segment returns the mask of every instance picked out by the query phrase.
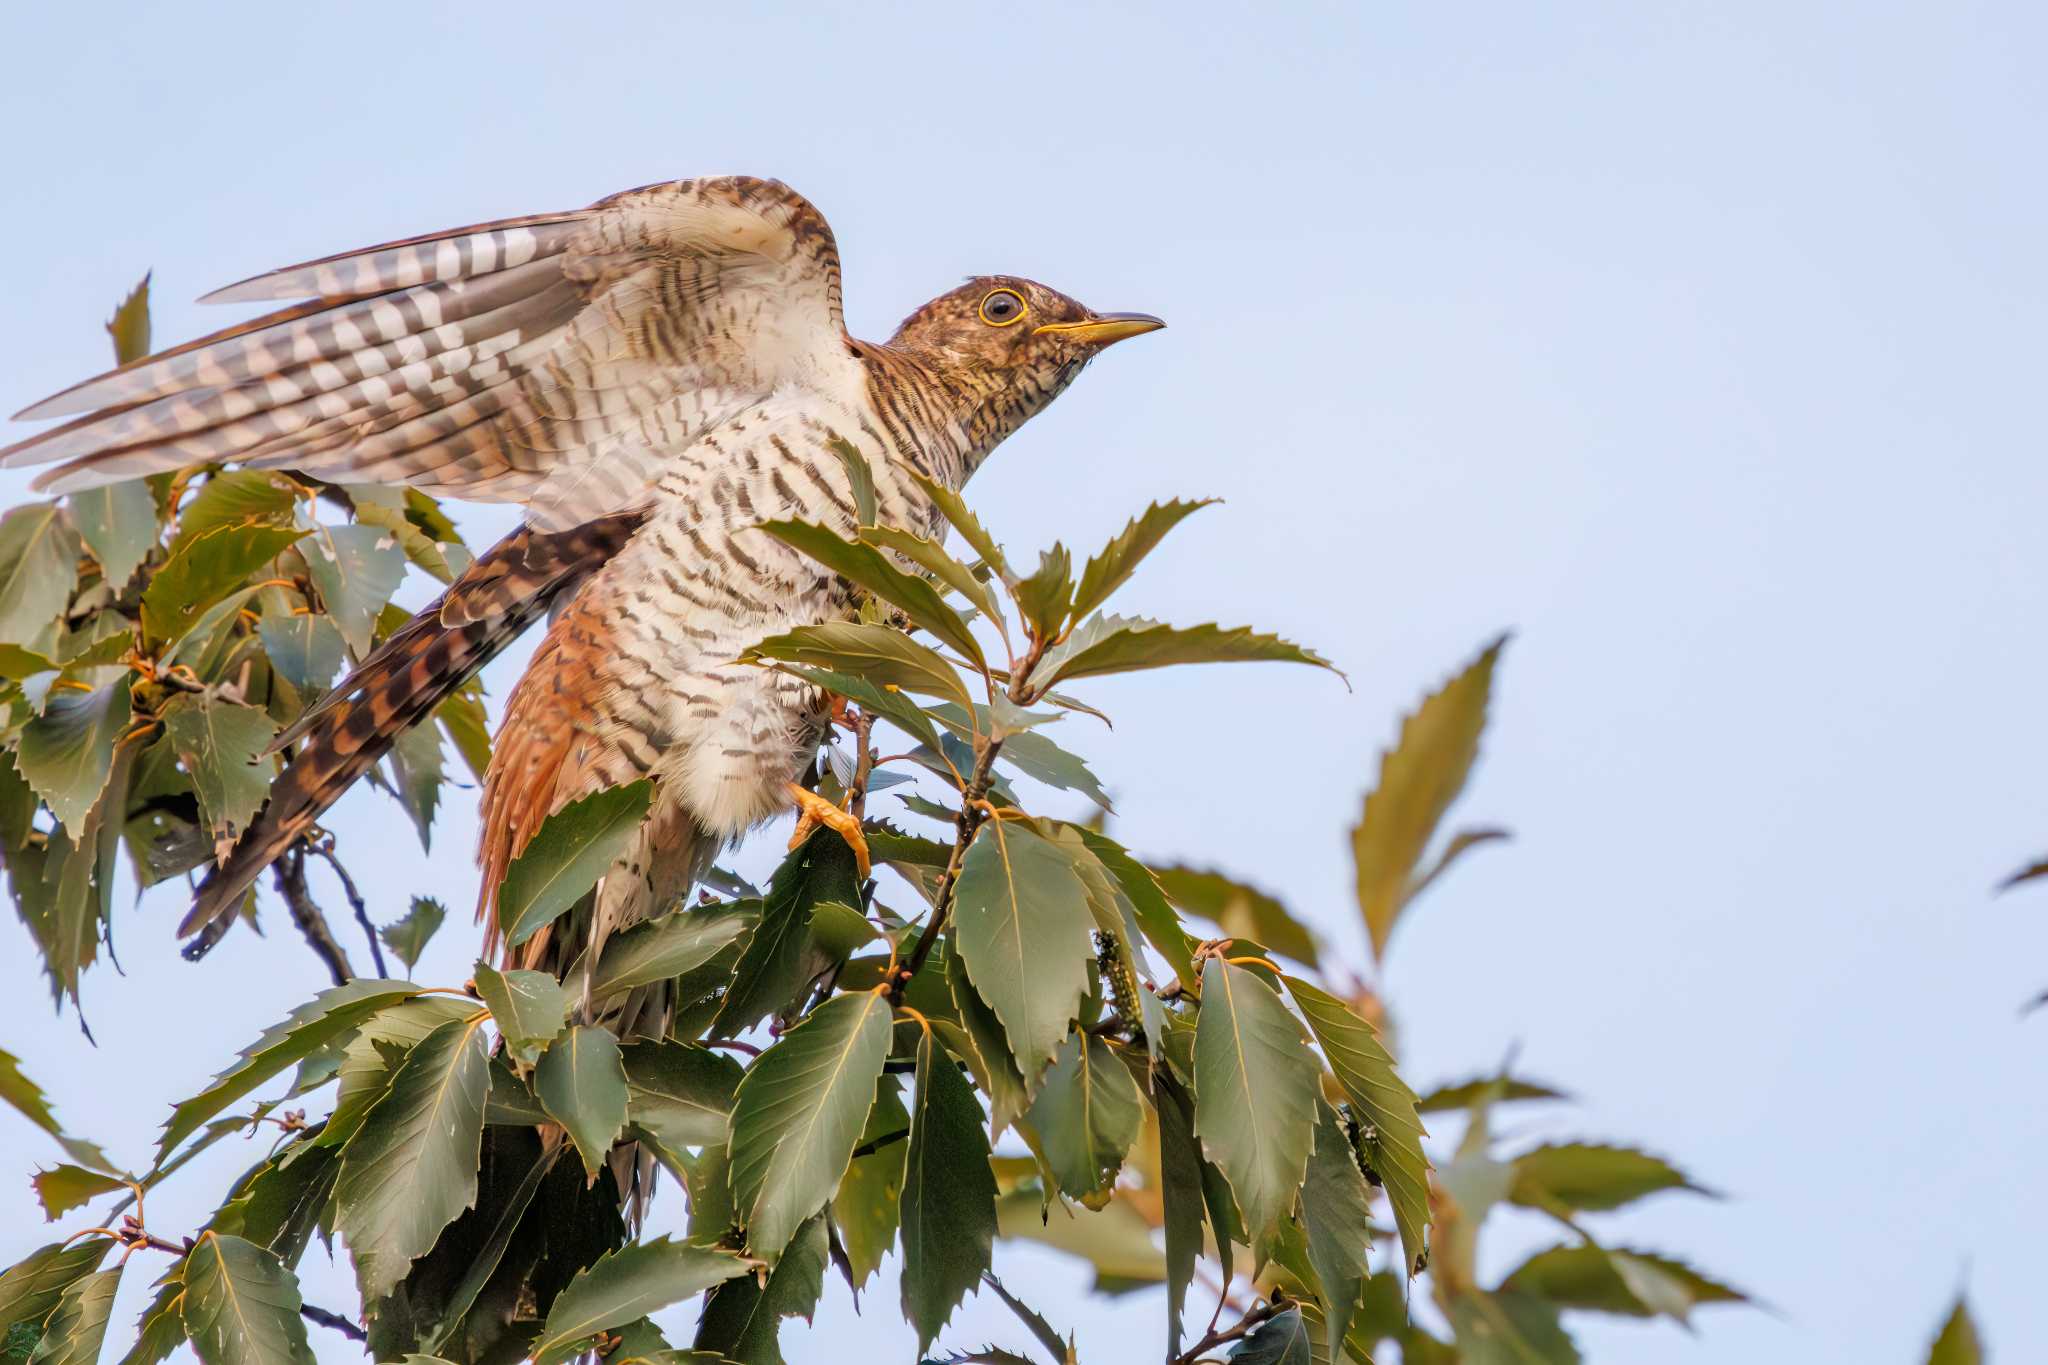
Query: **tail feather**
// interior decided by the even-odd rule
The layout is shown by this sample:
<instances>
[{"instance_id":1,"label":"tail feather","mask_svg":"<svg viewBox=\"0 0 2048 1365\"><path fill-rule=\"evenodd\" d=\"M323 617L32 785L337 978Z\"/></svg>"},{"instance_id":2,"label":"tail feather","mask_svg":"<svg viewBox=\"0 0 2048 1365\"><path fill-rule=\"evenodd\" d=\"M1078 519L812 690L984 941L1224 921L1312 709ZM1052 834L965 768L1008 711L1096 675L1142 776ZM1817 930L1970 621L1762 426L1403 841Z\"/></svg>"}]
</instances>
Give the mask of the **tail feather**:
<instances>
[{"instance_id":1,"label":"tail feather","mask_svg":"<svg viewBox=\"0 0 2048 1365\"><path fill-rule=\"evenodd\" d=\"M178 934L204 933L184 950L194 959L212 947L246 890L262 871L310 831L320 816L385 755L403 732L429 718L433 710L621 547L641 523L640 513L621 513L557 533L517 530L477 560L439 599L393 635L277 742L300 746L272 786L265 807L224 860L207 875Z\"/></svg>"}]
</instances>

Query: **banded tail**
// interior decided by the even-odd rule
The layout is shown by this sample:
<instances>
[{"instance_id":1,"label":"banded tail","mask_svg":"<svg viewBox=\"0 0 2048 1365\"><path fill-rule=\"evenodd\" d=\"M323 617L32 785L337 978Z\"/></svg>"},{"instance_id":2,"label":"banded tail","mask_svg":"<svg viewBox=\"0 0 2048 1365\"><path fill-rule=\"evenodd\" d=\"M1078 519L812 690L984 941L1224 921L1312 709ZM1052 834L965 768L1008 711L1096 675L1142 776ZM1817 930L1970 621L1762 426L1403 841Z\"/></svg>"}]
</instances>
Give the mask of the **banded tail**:
<instances>
[{"instance_id":1,"label":"banded tail","mask_svg":"<svg viewBox=\"0 0 2048 1365\"><path fill-rule=\"evenodd\" d=\"M276 740L275 749L297 742L299 749L273 783L265 806L228 855L203 881L178 934L200 934L184 951L191 960L204 955L232 922L232 911L257 876L310 830L321 815L383 756L405 730L428 719L435 708L623 546L643 521L642 513L619 513L551 534L522 526L473 563L439 598L386 640L333 691Z\"/></svg>"}]
</instances>

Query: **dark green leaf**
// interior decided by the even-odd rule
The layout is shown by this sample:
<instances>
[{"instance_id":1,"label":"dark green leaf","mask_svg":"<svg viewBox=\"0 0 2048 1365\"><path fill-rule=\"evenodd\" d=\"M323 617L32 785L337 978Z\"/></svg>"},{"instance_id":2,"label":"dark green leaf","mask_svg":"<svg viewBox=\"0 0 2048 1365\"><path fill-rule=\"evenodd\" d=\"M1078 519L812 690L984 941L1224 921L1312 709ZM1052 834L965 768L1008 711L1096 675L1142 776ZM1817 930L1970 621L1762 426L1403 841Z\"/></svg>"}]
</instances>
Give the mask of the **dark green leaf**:
<instances>
[{"instance_id":1,"label":"dark green leaf","mask_svg":"<svg viewBox=\"0 0 2048 1365\"><path fill-rule=\"evenodd\" d=\"M58 690L50 695L44 714L23 726L14 757L17 770L67 830L76 836L107 783L113 764L115 742L128 726L131 712L129 679L125 677L88 692Z\"/></svg>"},{"instance_id":2,"label":"dark green leaf","mask_svg":"<svg viewBox=\"0 0 2048 1365\"><path fill-rule=\"evenodd\" d=\"M1001 1021L1012 1052L1028 1083L1045 1068L1064 1040L1088 989L1088 965L1093 956L1093 922L1085 886L1066 855L1056 846L1016 822L996 820L984 824L969 847L955 890L953 939L976 991Z\"/></svg>"},{"instance_id":3,"label":"dark green leaf","mask_svg":"<svg viewBox=\"0 0 2048 1365\"><path fill-rule=\"evenodd\" d=\"M1692 1183L1683 1173L1660 1158L1629 1148L1595 1144L1576 1143L1543 1145L1513 1160L1514 1186L1508 1197L1514 1203L1536 1208L1560 1206L1577 1211L1609 1211L1663 1190L1686 1190L1713 1197L1713 1192Z\"/></svg>"},{"instance_id":4,"label":"dark green leaf","mask_svg":"<svg viewBox=\"0 0 2048 1365\"><path fill-rule=\"evenodd\" d=\"M1098 609L1131 575L1141 562L1183 518L1218 500L1206 499L1193 502L1175 500L1162 504L1152 504L1087 563L1075 595L1072 614L1081 618Z\"/></svg>"},{"instance_id":5,"label":"dark green leaf","mask_svg":"<svg viewBox=\"0 0 2048 1365\"><path fill-rule=\"evenodd\" d=\"M991 1263L996 1224L996 1186L989 1165L990 1150L973 1090L929 1031L921 1039L917 1054L916 1092L901 1203L903 1257L902 1304L923 1352Z\"/></svg>"},{"instance_id":6,"label":"dark green leaf","mask_svg":"<svg viewBox=\"0 0 2048 1365\"><path fill-rule=\"evenodd\" d=\"M1366 798L1360 823L1351 831L1359 901L1376 959L1382 956L1393 926L1413 894L1417 866L1445 813L1461 792L1476 758L1486 719L1495 668L1507 637L1501 636L1485 648L1476 660L1429 697L1403 723L1397 745L1382 756L1377 786Z\"/></svg>"},{"instance_id":7,"label":"dark green leaf","mask_svg":"<svg viewBox=\"0 0 2048 1365\"><path fill-rule=\"evenodd\" d=\"M508 970L502 973L483 962L477 963L473 976L478 996L488 1008L509 1052L520 1061L531 1063L561 1034L574 1000L568 991L551 973L531 970Z\"/></svg>"},{"instance_id":8,"label":"dark green leaf","mask_svg":"<svg viewBox=\"0 0 2048 1365\"><path fill-rule=\"evenodd\" d=\"M1301 1201L1301 1216L1306 1234L1308 1258L1321 1285L1328 1340L1339 1341L1346 1336L1369 1272L1368 1255L1371 1245L1370 1191L1357 1163L1343 1124L1328 1104L1319 1101L1316 1136Z\"/></svg>"},{"instance_id":9,"label":"dark green leaf","mask_svg":"<svg viewBox=\"0 0 2048 1365\"><path fill-rule=\"evenodd\" d=\"M180 694L164 706L161 714L169 739L191 781L203 814L216 841L230 841L237 838L266 799L274 767L266 752L279 727L264 710L207 696Z\"/></svg>"},{"instance_id":10,"label":"dark green leaf","mask_svg":"<svg viewBox=\"0 0 2048 1365\"><path fill-rule=\"evenodd\" d=\"M66 1163L52 1168L38 1170L31 1182L45 1211L46 1221L54 1221L67 1212L102 1194L125 1188L127 1183L119 1178L79 1166Z\"/></svg>"},{"instance_id":11,"label":"dark green leaf","mask_svg":"<svg viewBox=\"0 0 2048 1365\"><path fill-rule=\"evenodd\" d=\"M0 641L18 644L29 643L64 610L77 583L78 535L53 501L17 506L0 519Z\"/></svg>"},{"instance_id":12,"label":"dark green leaf","mask_svg":"<svg viewBox=\"0 0 2048 1365\"><path fill-rule=\"evenodd\" d=\"M851 1286L858 1292L879 1267L897 1236L911 1120L901 1100L896 1076L882 1076L857 1149L872 1148L853 1159L832 1203L833 1217L846 1251Z\"/></svg>"},{"instance_id":13,"label":"dark green leaf","mask_svg":"<svg viewBox=\"0 0 2048 1365\"><path fill-rule=\"evenodd\" d=\"M423 851L431 851L431 829L443 782L443 757L438 733L432 725L413 725L399 731L389 755L394 777L393 790L418 833Z\"/></svg>"},{"instance_id":14,"label":"dark green leaf","mask_svg":"<svg viewBox=\"0 0 2048 1365\"><path fill-rule=\"evenodd\" d=\"M760 919L734 971L728 993L710 1032L717 1037L729 1037L790 1006L815 969L809 965L810 924L815 907L824 903L858 904L860 897L854 855L836 831L820 828L790 854L776 870L762 908Z\"/></svg>"},{"instance_id":15,"label":"dark green leaf","mask_svg":"<svg viewBox=\"0 0 2048 1365\"><path fill-rule=\"evenodd\" d=\"M295 614L267 610L259 622L259 637L276 671L311 701L322 695L332 682L344 655L344 640L331 617L312 613Z\"/></svg>"},{"instance_id":16,"label":"dark green leaf","mask_svg":"<svg viewBox=\"0 0 2048 1365\"><path fill-rule=\"evenodd\" d=\"M174 552L152 578L141 602L142 621L151 640L177 641L198 622L203 613L306 534L289 527L228 526L195 537Z\"/></svg>"},{"instance_id":17,"label":"dark green leaf","mask_svg":"<svg viewBox=\"0 0 2048 1365\"><path fill-rule=\"evenodd\" d=\"M184 1262L173 1262L158 1283L156 1296L144 1310L138 1322L136 1343L118 1365L157 1365L187 1340L182 1312Z\"/></svg>"},{"instance_id":18,"label":"dark green leaf","mask_svg":"<svg viewBox=\"0 0 2048 1365\"><path fill-rule=\"evenodd\" d=\"M431 1249L444 1226L476 1203L484 1108L489 1079L488 1056L480 1029L481 1011L476 1018L452 1020L433 1030L407 1053L387 1092L367 1113L359 1130L343 1150L337 1192L338 1226L348 1243L365 1302L383 1297L405 1277L413 1260Z\"/></svg>"},{"instance_id":19,"label":"dark green leaf","mask_svg":"<svg viewBox=\"0 0 2048 1365\"><path fill-rule=\"evenodd\" d=\"M761 1288L752 1279L736 1278L719 1285L708 1296L693 1344L707 1355L745 1365L784 1365L778 1341L781 1320L787 1316L811 1317L822 1294L824 1274L830 1255L827 1218L821 1213L804 1222Z\"/></svg>"},{"instance_id":20,"label":"dark green leaf","mask_svg":"<svg viewBox=\"0 0 2048 1365\"><path fill-rule=\"evenodd\" d=\"M71 518L109 585L118 588L125 585L159 539L155 501L146 483L133 479L69 494L68 503Z\"/></svg>"},{"instance_id":21,"label":"dark green leaf","mask_svg":"<svg viewBox=\"0 0 2048 1365\"><path fill-rule=\"evenodd\" d=\"M697 1046L669 1040L641 1040L623 1049L623 1062L628 1090L628 1123L667 1153L725 1142L734 1093L743 1072L739 1065L728 1056Z\"/></svg>"},{"instance_id":22,"label":"dark green leaf","mask_svg":"<svg viewBox=\"0 0 2048 1365\"><path fill-rule=\"evenodd\" d=\"M590 889L637 834L652 802L652 782L645 779L599 791L563 807L547 818L508 869L499 894L498 915L508 944L516 947L568 909Z\"/></svg>"},{"instance_id":23,"label":"dark green leaf","mask_svg":"<svg viewBox=\"0 0 2048 1365\"><path fill-rule=\"evenodd\" d=\"M315 1365L299 1311L302 1303L295 1277L271 1254L241 1238L206 1233L185 1260L182 1314L186 1333L203 1365Z\"/></svg>"},{"instance_id":24,"label":"dark green leaf","mask_svg":"<svg viewBox=\"0 0 2048 1365\"><path fill-rule=\"evenodd\" d=\"M628 1109L628 1091L621 1050L613 1034L601 1027L577 1026L548 1046L536 1069L533 1089L547 1113L566 1129L582 1160L587 1177L594 1182L625 1123Z\"/></svg>"},{"instance_id":25,"label":"dark green leaf","mask_svg":"<svg viewBox=\"0 0 2048 1365\"><path fill-rule=\"evenodd\" d=\"M893 686L909 692L946 697L966 704L970 698L954 667L934 651L910 639L903 632L884 625L860 623L830 623L799 628L761 641L741 656L746 661L771 659L851 673L883 688Z\"/></svg>"},{"instance_id":26,"label":"dark green leaf","mask_svg":"<svg viewBox=\"0 0 2048 1365\"><path fill-rule=\"evenodd\" d=\"M678 910L610 937L605 943L589 988L593 999L601 999L632 988L678 977L699 968L746 934L759 915L758 907L726 905Z\"/></svg>"},{"instance_id":27,"label":"dark green leaf","mask_svg":"<svg viewBox=\"0 0 2048 1365\"><path fill-rule=\"evenodd\" d=\"M239 1236L269 1250L288 1266L295 1267L316 1227L330 1208L340 1169L340 1153L302 1138L261 1166L216 1214L211 1225L217 1232Z\"/></svg>"},{"instance_id":28,"label":"dark green leaf","mask_svg":"<svg viewBox=\"0 0 2048 1365\"><path fill-rule=\"evenodd\" d=\"M341 1056L335 1070L339 1080L335 1105L327 1121L313 1141L322 1147L342 1147L355 1135L369 1111L386 1095L410 1050L445 1023L469 1019L478 1012L474 1001L438 994L408 1000L372 1015L350 1038L339 1040Z\"/></svg>"},{"instance_id":29,"label":"dark green leaf","mask_svg":"<svg viewBox=\"0 0 2048 1365\"><path fill-rule=\"evenodd\" d=\"M1320 1070L1300 1026L1270 985L1251 970L1212 957L1203 965L1203 991L1195 1044L1196 1130L1207 1156L1226 1175L1247 1230L1256 1239L1290 1210L1305 1173L1313 1135Z\"/></svg>"},{"instance_id":30,"label":"dark green leaf","mask_svg":"<svg viewBox=\"0 0 2048 1365\"><path fill-rule=\"evenodd\" d=\"M757 529L793 547L845 579L903 611L910 621L961 653L970 662L978 666L983 662L982 650L963 619L926 579L902 571L882 552L870 545L848 540L822 526L799 520L763 522Z\"/></svg>"},{"instance_id":31,"label":"dark green leaf","mask_svg":"<svg viewBox=\"0 0 2048 1365\"><path fill-rule=\"evenodd\" d=\"M1298 1309L1289 1308L1261 1324L1235 1348L1229 1358L1233 1365L1310 1365L1311 1347L1307 1325Z\"/></svg>"},{"instance_id":32,"label":"dark green leaf","mask_svg":"<svg viewBox=\"0 0 2048 1365\"><path fill-rule=\"evenodd\" d=\"M1504 1280L1501 1289L1527 1293L1566 1308L1648 1318L1662 1311L1684 1321L1689 1309L1696 1304L1747 1302L1745 1294L1707 1277L1681 1262L1650 1252L1613 1250L1587 1244L1553 1246L1530 1257Z\"/></svg>"},{"instance_id":33,"label":"dark green leaf","mask_svg":"<svg viewBox=\"0 0 2048 1365\"><path fill-rule=\"evenodd\" d=\"M1100 1039L1077 1030L1068 1037L1044 1078L1030 1110L1031 1125L1039 1132L1046 1156L1065 1194L1095 1204L1110 1191L1142 1123L1142 1100L1129 1071Z\"/></svg>"},{"instance_id":34,"label":"dark green leaf","mask_svg":"<svg viewBox=\"0 0 2048 1365\"><path fill-rule=\"evenodd\" d=\"M1959 1295L1952 1311L1930 1349L1926 1365L1981 1365L1984 1355L1966 1300Z\"/></svg>"},{"instance_id":35,"label":"dark green leaf","mask_svg":"<svg viewBox=\"0 0 2048 1365\"><path fill-rule=\"evenodd\" d=\"M745 1272L747 1263L731 1253L663 1238L610 1252L576 1275L555 1299L543 1329L530 1354L535 1365L558 1365L576 1355L578 1346L599 1334L664 1308Z\"/></svg>"},{"instance_id":36,"label":"dark green leaf","mask_svg":"<svg viewBox=\"0 0 2048 1365\"><path fill-rule=\"evenodd\" d=\"M380 527L364 525L322 527L302 547L308 570L325 608L359 656L371 647L376 619L404 577L407 559L394 534Z\"/></svg>"},{"instance_id":37,"label":"dark green leaf","mask_svg":"<svg viewBox=\"0 0 2048 1365\"><path fill-rule=\"evenodd\" d=\"M104 1237L91 1237L67 1243L55 1243L39 1248L0 1275L0 1339L18 1324L40 1324L52 1313L66 1289L94 1272L114 1243Z\"/></svg>"},{"instance_id":38,"label":"dark green leaf","mask_svg":"<svg viewBox=\"0 0 2048 1365\"><path fill-rule=\"evenodd\" d=\"M1154 1098L1160 1137L1160 1175L1168 1292L1168 1357L1179 1356L1183 1337L1186 1294L1203 1247L1203 1199L1200 1149L1193 1128L1193 1101L1175 1081L1164 1075L1155 1077ZM1227 1233L1217 1238L1227 1254Z\"/></svg>"},{"instance_id":39,"label":"dark green leaf","mask_svg":"<svg viewBox=\"0 0 2048 1365\"><path fill-rule=\"evenodd\" d=\"M957 953L947 955L944 974L958 1020L958 1053L970 1066L981 1089L989 1096L993 1132L998 1136L1028 1108L1029 1095L1025 1080L1011 1051L1002 1024L968 978L964 962Z\"/></svg>"},{"instance_id":40,"label":"dark green leaf","mask_svg":"<svg viewBox=\"0 0 2048 1365\"><path fill-rule=\"evenodd\" d=\"M1181 866L1153 867L1153 872L1168 898L1185 912L1214 922L1226 937L1251 940L1269 950L1311 966L1319 965L1316 942L1311 931L1294 918L1278 899L1220 873Z\"/></svg>"},{"instance_id":41,"label":"dark green leaf","mask_svg":"<svg viewBox=\"0 0 2048 1365\"><path fill-rule=\"evenodd\" d=\"M1185 664L1250 661L1275 661L1311 664L1344 676L1328 660L1292 642L1245 627L1225 628L1210 624L1181 628L1139 618L1098 616L1076 629L1065 644L1048 653L1029 681L1036 688L1078 678Z\"/></svg>"},{"instance_id":42,"label":"dark green leaf","mask_svg":"<svg viewBox=\"0 0 2048 1365\"><path fill-rule=\"evenodd\" d=\"M984 1274L982 1281L1026 1327L1055 1360L1066 1361L1071 1358L1071 1336L1062 1336L1043 1315L1010 1292L994 1274Z\"/></svg>"},{"instance_id":43,"label":"dark green leaf","mask_svg":"<svg viewBox=\"0 0 2048 1365\"><path fill-rule=\"evenodd\" d=\"M122 1272L119 1264L74 1281L63 1290L58 1305L47 1321L41 1338L29 1359L29 1365L96 1365L105 1336L107 1323Z\"/></svg>"},{"instance_id":44,"label":"dark green leaf","mask_svg":"<svg viewBox=\"0 0 2048 1365\"><path fill-rule=\"evenodd\" d=\"M446 911L439 901L431 898L415 896L406 915L380 930L380 937L385 946L393 952L409 971L417 964L427 945L444 920Z\"/></svg>"},{"instance_id":45,"label":"dark green leaf","mask_svg":"<svg viewBox=\"0 0 2048 1365\"><path fill-rule=\"evenodd\" d=\"M831 670L791 664L784 667L786 671L834 694L845 697L873 715L889 720L907 733L936 749L940 742L931 721L915 702L899 692L888 691L864 678Z\"/></svg>"},{"instance_id":46,"label":"dark green leaf","mask_svg":"<svg viewBox=\"0 0 2048 1365\"><path fill-rule=\"evenodd\" d=\"M828 999L749 1066L736 1092L730 1123L731 1191L752 1252L768 1260L780 1254L798 1228L833 1196L866 1121L891 1038L890 1007L880 994L864 993Z\"/></svg>"}]
</instances>

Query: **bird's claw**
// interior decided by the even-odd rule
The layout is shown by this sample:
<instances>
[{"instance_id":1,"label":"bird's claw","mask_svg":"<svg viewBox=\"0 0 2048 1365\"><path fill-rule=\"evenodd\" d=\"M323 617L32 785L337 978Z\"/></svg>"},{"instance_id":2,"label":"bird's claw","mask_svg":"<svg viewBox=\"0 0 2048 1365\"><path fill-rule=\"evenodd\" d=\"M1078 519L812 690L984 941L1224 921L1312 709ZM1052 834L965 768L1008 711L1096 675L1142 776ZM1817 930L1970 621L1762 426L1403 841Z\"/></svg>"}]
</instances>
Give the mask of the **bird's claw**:
<instances>
[{"instance_id":1,"label":"bird's claw","mask_svg":"<svg viewBox=\"0 0 2048 1365\"><path fill-rule=\"evenodd\" d=\"M821 825L832 829L841 836L853 852L859 879L865 881L870 874L871 865L869 852L860 823L854 816L818 794L795 783L790 783L787 788L795 802L799 818L788 848L795 850Z\"/></svg>"}]
</instances>

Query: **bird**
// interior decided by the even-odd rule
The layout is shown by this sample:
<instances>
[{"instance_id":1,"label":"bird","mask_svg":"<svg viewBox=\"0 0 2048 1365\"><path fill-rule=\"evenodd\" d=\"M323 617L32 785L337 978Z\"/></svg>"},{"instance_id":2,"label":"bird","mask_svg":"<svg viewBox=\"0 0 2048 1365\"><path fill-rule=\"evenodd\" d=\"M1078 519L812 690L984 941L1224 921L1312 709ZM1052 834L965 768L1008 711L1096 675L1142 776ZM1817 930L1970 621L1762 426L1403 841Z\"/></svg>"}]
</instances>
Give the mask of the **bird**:
<instances>
[{"instance_id":1,"label":"bird","mask_svg":"<svg viewBox=\"0 0 2048 1365\"><path fill-rule=\"evenodd\" d=\"M798 783L825 733L831 701L808 682L734 661L762 637L851 616L856 598L845 581L755 527L792 516L851 532L857 512L843 441L867 461L878 522L927 536L943 535L943 520L921 479L955 490L1107 347L1165 325L1150 314L1096 312L1046 285L1009 275L977 276L916 308L885 342L855 340L843 325L840 257L828 222L807 200L779 181L733 176L675 181L624 191L579 210L487 222L336 255L254 277L206 296L205 302L288 302L286 307L73 386L16 416L71 419L0 452L0 466L49 464L34 486L55 495L213 461L292 471L328 482L399 484L461 499L523 504L523 523L469 565L435 601L387 638L277 740L290 753L257 817L208 872L180 929L201 950L229 925L247 887L415 725L530 626L549 620L543 640L507 700L483 787L479 916L506 966L564 973L613 933L676 906L728 845L790 806L860 842L858 823ZM494 941L496 888L543 821L570 802L645 777L655 793L643 823L574 925L561 920L516 947ZM611 1022L623 1036L661 1034L664 1004L652 996L617 1006Z\"/></svg>"}]
</instances>

